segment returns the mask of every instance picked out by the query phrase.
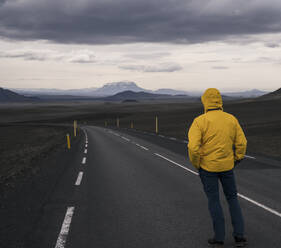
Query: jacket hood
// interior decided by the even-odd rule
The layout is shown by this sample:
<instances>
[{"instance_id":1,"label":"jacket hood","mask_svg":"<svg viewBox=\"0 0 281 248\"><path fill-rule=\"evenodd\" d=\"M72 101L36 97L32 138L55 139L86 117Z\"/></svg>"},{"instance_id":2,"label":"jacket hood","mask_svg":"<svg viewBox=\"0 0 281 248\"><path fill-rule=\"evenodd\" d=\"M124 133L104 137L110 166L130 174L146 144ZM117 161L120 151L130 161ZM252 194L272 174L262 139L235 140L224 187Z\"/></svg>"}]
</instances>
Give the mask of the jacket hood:
<instances>
[{"instance_id":1,"label":"jacket hood","mask_svg":"<svg viewBox=\"0 0 281 248\"><path fill-rule=\"evenodd\" d=\"M223 110L223 104L221 95L219 91L215 88L208 88L204 93L201 98L201 100L203 104L205 113L208 111L206 110L219 108L222 110Z\"/></svg>"}]
</instances>

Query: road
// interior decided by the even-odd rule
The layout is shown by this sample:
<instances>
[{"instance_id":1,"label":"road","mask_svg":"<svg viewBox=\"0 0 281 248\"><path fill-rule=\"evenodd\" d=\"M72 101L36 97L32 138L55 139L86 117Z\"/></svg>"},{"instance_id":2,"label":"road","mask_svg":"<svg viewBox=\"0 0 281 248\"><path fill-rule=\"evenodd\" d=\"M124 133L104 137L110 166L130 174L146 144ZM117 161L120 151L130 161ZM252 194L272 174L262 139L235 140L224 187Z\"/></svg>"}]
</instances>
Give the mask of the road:
<instances>
[{"instance_id":1,"label":"road","mask_svg":"<svg viewBox=\"0 0 281 248\"><path fill-rule=\"evenodd\" d=\"M205 196L197 172L188 161L186 154L186 144L174 139L126 130L107 129L96 127L85 126L83 139L77 150L72 151L73 155L67 171L63 174L42 210L42 215L27 243L29 247L79 248L94 247L100 248L127 247L131 248L144 247L177 247L200 248L206 247L206 242L213 234ZM248 157L235 170L240 198L240 202L245 219L246 232L249 242L249 247L258 247L281 248L281 166L279 162L260 157L253 158ZM221 197L226 219L226 235L225 247L233 247L231 222L227 209L226 200Z\"/></svg>"}]
</instances>

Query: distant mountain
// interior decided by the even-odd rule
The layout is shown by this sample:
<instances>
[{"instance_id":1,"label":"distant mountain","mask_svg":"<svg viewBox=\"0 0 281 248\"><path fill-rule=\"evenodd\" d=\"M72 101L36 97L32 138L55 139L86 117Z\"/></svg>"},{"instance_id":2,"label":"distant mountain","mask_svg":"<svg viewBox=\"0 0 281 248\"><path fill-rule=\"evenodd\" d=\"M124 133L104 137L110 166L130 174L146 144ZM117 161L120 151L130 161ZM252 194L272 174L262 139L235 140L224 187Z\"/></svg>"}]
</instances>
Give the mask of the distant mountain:
<instances>
[{"instance_id":1,"label":"distant mountain","mask_svg":"<svg viewBox=\"0 0 281 248\"><path fill-rule=\"evenodd\" d=\"M270 93L264 95L259 98L261 99L280 99L281 97L281 88L279 88L279 89Z\"/></svg>"},{"instance_id":2,"label":"distant mountain","mask_svg":"<svg viewBox=\"0 0 281 248\"><path fill-rule=\"evenodd\" d=\"M124 91L111 96L110 96L103 98L103 100L110 101L116 101L135 100L150 100L157 99L172 98L172 96L170 95L156 94L144 92L125 91Z\"/></svg>"},{"instance_id":3,"label":"distant mountain","mask_svg":"<svg viewBox=\"0 0 281 248\"><path fill-rule=\"evenodd\" d=\"M32 97L27 97L16 93L10 90L5 89L1 88L0 89L0 101L1 103L8 102L27 102L34 101L38 100L38 98Z\"/></svg>"},{"instance_id":4,"label":"distant mountain","mask_svg":"<svg viewBox=\"0 0 281 248\"><path fill-rule=\"evenodd\" d=\"M94 94L96 96L109 96L114 95L118 93L126 91L141 92L147 92L147 90L140 87L135 83L133 82L117 82L115 83L110 83L106 84L100 88L97 89Z\"/></svg>"},{"instance_id":5,"label":"distant mountain","mask_svg":"<svg viewBox=\"0 0 281 248\"><path fill-rule=\"evenodd\" d=\"M157 94L161 94L176 95L188 95L188 92L184 91L171 89L166 88L163 88L153 91L153 93Z\"/></svg>"},{"instance_id":6,"label":"distant mountain","mask_svg":"<svg viewBox=\"0 0 281 248\"><path fill-rule=\"evenodd\" d=\"M144 100L167 100L171 99L176 100L183 100L196 101L200 98L185 96L187 95L177 95L161 94L157 94L145 92L123 91L125 92L116 93L115 95L102 98L98 99L100 100L107 101L115 101L130 102L134 102Z\"/></svg>"},{"instance_id":7,"label":"distant mountain","mask_svg":"<svg viewBox=\"0 0 281 248\"><path fill-rule=\"evenodd\" d=\"M93 88L74 89L65 90L59 89L41 89L43 88L35 89L22 89L18 88L14 89L10 89L17 93L22 94L26 96L41 96L45 95L50 96L77 96L92 97L97 88L91 87Z\"/></svg>"},{"instance_id":8,"label":"distant mountain","mask_svg":"<svg viewBox=\"0 0 281 248\"><path fill-rule=\"evenodd\" d=\"M103 86L99 88L93 88L71 89L67 90L57 89L10 89L16 93L28 96L40 96L41 99L45 94L49 99L51 95L52 96L58 96L55 98L60 98L60 96L64 96L64 98L68 98L65 96L70 96L70 98L77 97L84 97L91 98L112 96L118 93L126 91L141 92L151 93L155 94L164 95L174 95L172 96L181 95L182 97L186 96L199 97L202 95L203 91L185 91L166 88L162 88L154 91L145 89L140 87L134 82L115 82L113 83L108 83ZM222 91L222 95L235 98L253 98L258 97L269 92L267 92L255 89L251 90L238 92L228 92Z\"/></svg>"},{"instance_id":9,"label":"distant mountain","mask_svg":"<svg viewBox=\"0 0 281 248\"><path fill-rule=\"evenodd\" d=\"M237 92L222 92L223 95L233 97L250 98L260 97L260 96L264 95L269 92L254 89L253 90Z\"/></svg>"}]
</instances>

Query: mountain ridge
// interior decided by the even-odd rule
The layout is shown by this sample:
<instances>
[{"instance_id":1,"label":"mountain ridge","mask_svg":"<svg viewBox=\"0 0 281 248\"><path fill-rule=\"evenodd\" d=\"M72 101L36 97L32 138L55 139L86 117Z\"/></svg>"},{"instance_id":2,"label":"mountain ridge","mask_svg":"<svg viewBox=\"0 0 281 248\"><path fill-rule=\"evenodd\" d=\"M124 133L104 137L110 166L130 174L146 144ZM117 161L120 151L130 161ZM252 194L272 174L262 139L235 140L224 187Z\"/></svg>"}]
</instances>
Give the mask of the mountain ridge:
<instances>
[{"instance_id":1,"label":"mountain ridge","mask_svg":"<svg viewBox=\"0 0 281 248\"><path fill-rule=\"evenodd\" d=\"M127 81L122 81L118 82L108 83L98 88L95 87L78 89L60 90L62 89L9 89L14 91L19 94L22 94L26 96L52 95L64 95L88 97L104 97L111 96L124 91L144 92L158 94L178 95L201 96L203 92L197 91L192 91L188 92L183 90L178 90L167 88L162 88L155 90L149 90L138 86L135 82ZM261 96L269 92L254 89L253 90L249 90L237 92L228 92L222 91L222 94L226 96L237 97L249 98L253 98Z\"/></svg>"}]
</instances>

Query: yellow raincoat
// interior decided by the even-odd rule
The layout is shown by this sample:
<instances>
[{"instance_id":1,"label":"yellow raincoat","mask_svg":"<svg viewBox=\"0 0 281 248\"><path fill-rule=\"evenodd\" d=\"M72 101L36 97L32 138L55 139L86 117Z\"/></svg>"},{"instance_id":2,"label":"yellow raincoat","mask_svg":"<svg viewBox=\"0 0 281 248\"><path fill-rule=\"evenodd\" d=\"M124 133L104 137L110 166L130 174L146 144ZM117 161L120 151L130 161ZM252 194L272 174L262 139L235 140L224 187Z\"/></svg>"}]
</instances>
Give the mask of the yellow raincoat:
<instances>
[{"instance_id":1,"label":"yellow raincoat","mask_svg":"<svg viewBox=\"0 0 281 248\"><path fill-rule=\"evenodd\" d=\"M212 172L220 172L230 170L234 167L234 161L243 159L246 151L247 140L246 139L243 131L238 121L234 116L223 111L222 106L222 98L219 91L215 88L211 88L206 90L201 99L204 106L205 113L194 119L194 120L189 130L188 135L189 140L188 147L189 158L194 167L203 169Z\"/></svg>"}]
</instances>

